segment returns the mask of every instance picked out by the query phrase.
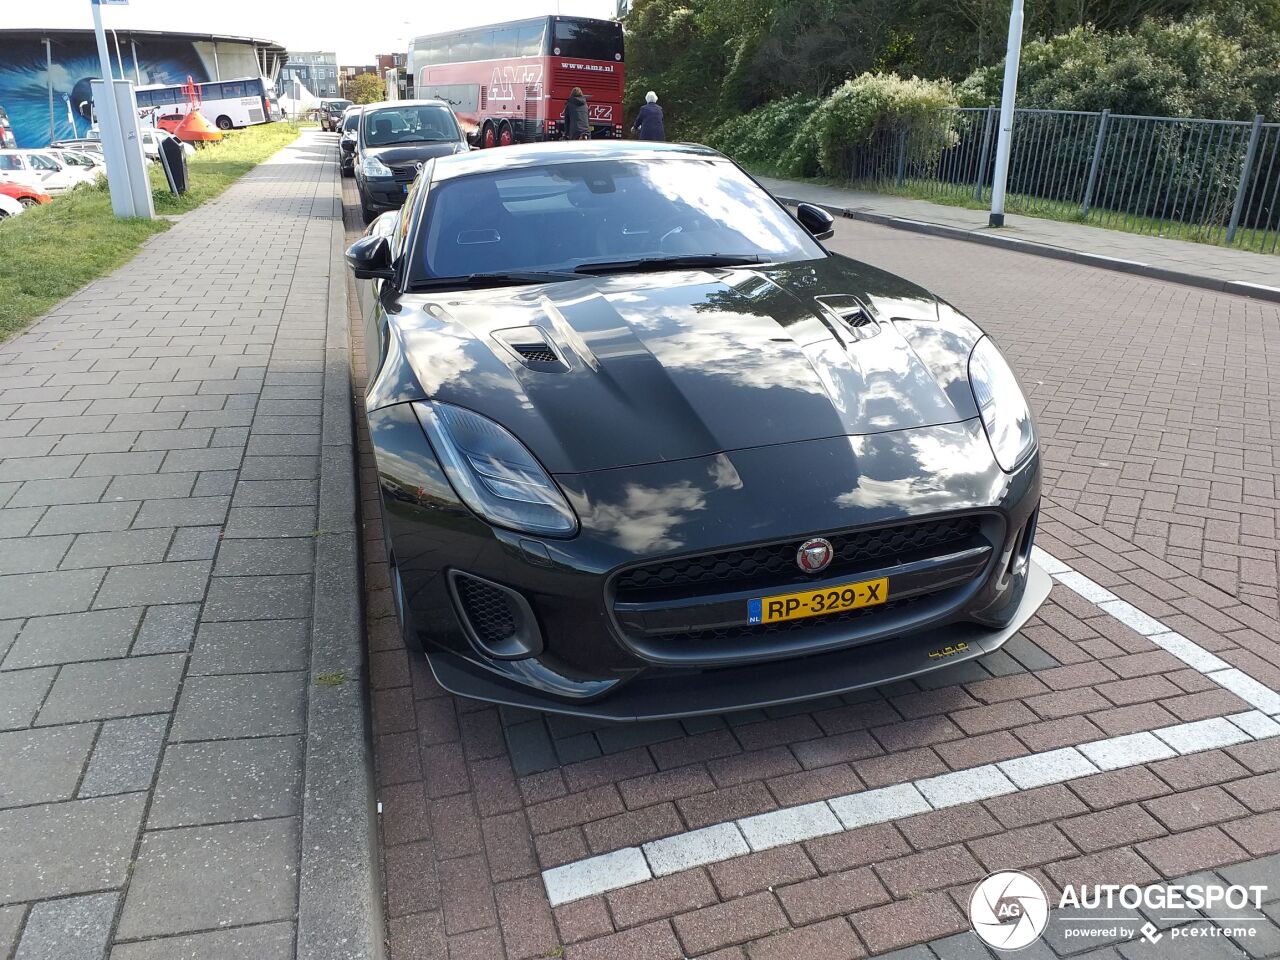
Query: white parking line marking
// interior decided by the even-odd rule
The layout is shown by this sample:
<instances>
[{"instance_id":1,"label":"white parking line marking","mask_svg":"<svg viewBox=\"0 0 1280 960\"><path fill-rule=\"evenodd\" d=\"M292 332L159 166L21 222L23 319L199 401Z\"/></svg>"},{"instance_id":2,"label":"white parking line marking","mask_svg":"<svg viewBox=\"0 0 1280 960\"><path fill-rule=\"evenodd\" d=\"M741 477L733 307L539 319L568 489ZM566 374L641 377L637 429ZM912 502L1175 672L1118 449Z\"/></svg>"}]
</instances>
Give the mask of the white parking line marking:
<instances>
[{"instance_id":1,"label":"white parking line marking","mask_svg":"<svg viewBox=\"0 0 1280 960\"><path fill-rule=\"evenodd\" d=\"M641 847L655 877L663 876L703 864L721 861L749 853L750 849L737 823L730 822L715 825L647 843Z\"/></svg>"},{"instance_id":2,"label":"white parking line marking","mask_svg":"<svg viewBox=\"0 0 1280 960\"><path fill-rule=\"evenodd\" d=\"M1207 676L1263 713L1274 716L1280 713L1280 695L1236 668L1230 668L1211 673Z\"/></svg>"},{"instance_id":3,"label":"white parking line marking","mask_svg":"<svg viewBox=\"0 0 1280 960\"><path fill-rule=\"evenodd\" d=\"M851 830L861 826L885 822L933 809L913 783L905 783L834 798L828 802L846 829Z\"/></svg>"},{"instance_id":4,"label":"white parking line marking","mask_svg":"<svg viewBox=\"0 0 1280 960\"><path fill-rule=\"evenodd\" d=\"M578 861L544 871L542 875L551 905L555 906L606 891L652 879L652 875L644 856L638 847L629 847L614 852Z\"/></svg>"},{"instance_id":5,"label":"white parking line marking","mask_svg":"<svg viewBox=\"0 0 1280 960\"><path fill-rule=\"evenodd\" d=\"M1151 732L1140 732L1078 745L1078 749L1101 770L1111 770L1174 757L1177 751L1160 740Z\"/></svg>"},{"instance_id":6,"label":"white parking line marking","mask_svg":"<svg viewBox=\"0 0 1280 960\"><path fill-rule=\"evenodd\" d=\"M1047 751L718 824L631 847L543 871L542 875L552 907L698 866L730 859L747 853L1009 793L1253 740L1258 741L1280 736L1280 695L1036 546L1032 558L1050 576L1256 709Z\"/></svg>"},{"instance_id":7,"label":"white parking line marking","mask_svg":"<svg viewBox=\"0 0 1280 960\"><path fill-rule=\"evenodd\" d=\"M1014 792L1018 787L993 764L975 767L916 781L916 786L934 808L953 806Z\"/></svg>"},{"instance_id":8,"label":"white parking line marking","mask_svg":"<svg viewBox=\"0 0 1280 960\"><path fill-rule=\"evenodd\" d=\"M1227 719L1255 739L1263 739L1280 735L1280 723L1267 716L1260 711L1254 710L1228 716Z\"/></svg>"},{"instance_id":9,"label":"white parking line marking","mask_svg":"<svg viewBox=\"0 0 1280 960\"><path fill-rule=\"evenodd\" d=\"M1230 665L1206 650L1198 644L1175 632L1156 634L1148 639L1200 672L1207 674L1213 671L1227 669Z\"/></svg>"},{"instance_id":10,"label":"white parking line marking","mask_svg":"<svg viewBox=\"0 0 1280 960\"><path fill-rule=\"evenodd\" d=\"M759 851L839 832L845 828L826 802L822 801L778 810L741 819L738 824L752 850Z\"/></svg>"},{"instance_id":11,"label":"white parking line marking","mask_svg":"<svg viewBox=\"0 0 1280 960\"><path fill-rule=\"evenodd\" d=\"M1095 604L1119 600L1116 595L1078 572L1069 570L1053 575L1056 580L1073 590L1087 600Z\"/></svg>"},{"instance_id":12,"label":"white parking line marking","mask_svg":"<svg viewBox=\"0 0 1280 960\"><path fill-rule=\"evenodd\" d=\"M1098 772L1096 767L1074 747L1065 747L1037 754L1033 754L1004 761L997 764L1001 771L1020 789L1029 789L1076 778Z\"/></svg>"},{"instance_id":13,"label":"white parking line marking","mask_svg":"<svg viewBox=\"0 0 1280 960\"><path fill-rule=\"evenodd\" d=\"M542 874L552 907L698 866L723 861L781 844L805 840L1013 792L1045 783L1063 782L1107 770L1115 770L1211 749L1198 744L1215 742L1213 736L1190 736L1188 730L1206 723L1202 721L1082 744L1079 748L1063 748L947 774L724 823L646 843L643 848L631 847L546 870ZM1280 726L1261 714L1235 714L1240 731L1263 722ZM1270 739L1274 734L1256 738L1230 735L1231 742ZM1216 731L1226 742L1226 732L1213 725L1202 729ZM828 818L834 811L841 819L834 829ZM784 813L792 816L788 834Z\"/></svg>"}]
</instances>

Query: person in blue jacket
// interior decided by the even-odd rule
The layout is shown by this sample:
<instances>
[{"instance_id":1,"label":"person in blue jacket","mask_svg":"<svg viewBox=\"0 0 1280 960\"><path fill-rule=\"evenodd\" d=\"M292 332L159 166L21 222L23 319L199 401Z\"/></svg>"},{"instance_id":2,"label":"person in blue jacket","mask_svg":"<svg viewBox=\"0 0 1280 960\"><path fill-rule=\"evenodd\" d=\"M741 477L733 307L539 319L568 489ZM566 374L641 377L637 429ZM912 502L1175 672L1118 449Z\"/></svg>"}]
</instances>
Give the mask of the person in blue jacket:
<instances>
[{"instance_id":1,"label":"person in blue jacket","mask_svg":"<svg viewBox=\"0 0 1280 960\"><path fill-rule=\"evenodd\" d=\"M633 128L640 139L652 141L665 141L665 135L663 111L657 102L658 98L656 92L650 90L645 97L646 102L640 109L633 124Z\"/></svg>"}]
</instances>

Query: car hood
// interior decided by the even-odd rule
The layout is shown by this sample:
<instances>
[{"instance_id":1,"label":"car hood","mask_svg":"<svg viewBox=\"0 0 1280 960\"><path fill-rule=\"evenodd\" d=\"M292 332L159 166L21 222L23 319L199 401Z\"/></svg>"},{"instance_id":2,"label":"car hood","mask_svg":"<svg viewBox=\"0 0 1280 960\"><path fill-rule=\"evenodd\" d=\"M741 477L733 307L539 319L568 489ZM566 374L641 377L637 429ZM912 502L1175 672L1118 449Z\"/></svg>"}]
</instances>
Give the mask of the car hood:
<instances>
[{"instance_id":1,"label":"car hood","mask_svg":"<svg viewBox=\"0 0 1280 960\"><path fill-rule=\"evenodd\" d=\"M407 295L389 305L389 354L369 399L370 407L426 398L457 404L501 422L524 442L552 473L572 473L705 456L739 449L841 436L858 436L964 421L978 415L967 380L967 357L982 331L923 290L889 274L836 256L766 269L691 270L611 276L496 290ZM526 346L540 342L552 351L540 359Z\"/></svg>"},{"instance_id":2,"label":"car hood","mask_svg":"<svg viewBox=\"0 0 1280 960\"><path fill-rule=\"evenodd\" d=\"M390 166L394 166L416 161L423 161L452 154L458 151L460 141L443 141L437 142L402 143L378 147L365 146L361 152L363 157L375 157Z\"/></svg>"}]
</instances>

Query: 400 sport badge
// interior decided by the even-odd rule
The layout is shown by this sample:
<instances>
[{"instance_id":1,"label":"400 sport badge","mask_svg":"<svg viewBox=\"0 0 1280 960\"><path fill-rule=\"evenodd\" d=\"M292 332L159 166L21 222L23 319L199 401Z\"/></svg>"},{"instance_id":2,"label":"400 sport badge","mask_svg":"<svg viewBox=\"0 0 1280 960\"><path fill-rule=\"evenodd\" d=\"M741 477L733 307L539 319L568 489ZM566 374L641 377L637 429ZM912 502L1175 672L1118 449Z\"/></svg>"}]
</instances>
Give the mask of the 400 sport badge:
<instances>
[{"instance_id":1,"label":"400 sport badge","mask_svg":"<svg viewBox=\"0 0 1280 960\"><path fill-rule=\"evenodd\" d=\"M1043 889L1033 877L1019 871L1003 871L988 876L975 887L969 902L970 921L978 937L989 946L1001 951L1015 951L1025 948L1037 940L1043 932L1047 923L1049 911L1049 900Z\"/></svg>"}]
</instances>

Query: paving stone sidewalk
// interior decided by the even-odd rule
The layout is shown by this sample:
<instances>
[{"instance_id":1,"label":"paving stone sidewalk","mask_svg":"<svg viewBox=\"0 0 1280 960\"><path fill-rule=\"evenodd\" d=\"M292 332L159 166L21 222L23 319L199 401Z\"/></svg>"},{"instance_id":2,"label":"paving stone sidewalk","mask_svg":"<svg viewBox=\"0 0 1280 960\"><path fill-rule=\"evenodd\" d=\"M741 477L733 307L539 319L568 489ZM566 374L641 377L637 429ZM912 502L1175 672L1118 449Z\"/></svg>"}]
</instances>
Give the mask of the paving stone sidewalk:
<instances>
[{"instance_id":1,"label":"paving stone sidewalk","mask_svg":"<svg viewBox=\"0 0 1280 960\"><path fill-rule=\"evenodd\" d=\"M1196 285L1245 292L1272 300L1280 300L1280 257L1184 240L1132 233L1085 224L1009 214L1003 229L993 230L988 226L988 212L910 198L821 184L760 177L762 183L778 197L821 204L831 208L847 210L857 218L890 219L913 229L935 226L949 230L955 236L1023 243L1089 257L1096 266L1112 260L1111 266L1153 276L1180 277Z\"/></svg>"},{"instance_id":2,"label":"paving stone sidewalk","mask_svg":"<svg viewBox=\"0 0 1280 960\"><path fill-rule=\"evenodd\" d=\"M303 837L328 816L325 783L310 767L325 760L318 725L346 695L311 683L316 577L332 575L325 543L348 546L345 578L354 581L353 503L325 493L351 487L350 420L329 413L348 408L344 315L328 310L341 230L333 146L312 131L145 246L134 260L79 292L0 349L0 960L150 960L369 956L357 939L330 951L299 950L300 877L314 897L332 893L304 855ZM358 692L340 721L361 746L363 709ZM340 381L326 375L326 339L338 327ZM359 797L360 750L342 789ZM333 681L358 691L359 672Z\"/></svg>"}]
</instances>

